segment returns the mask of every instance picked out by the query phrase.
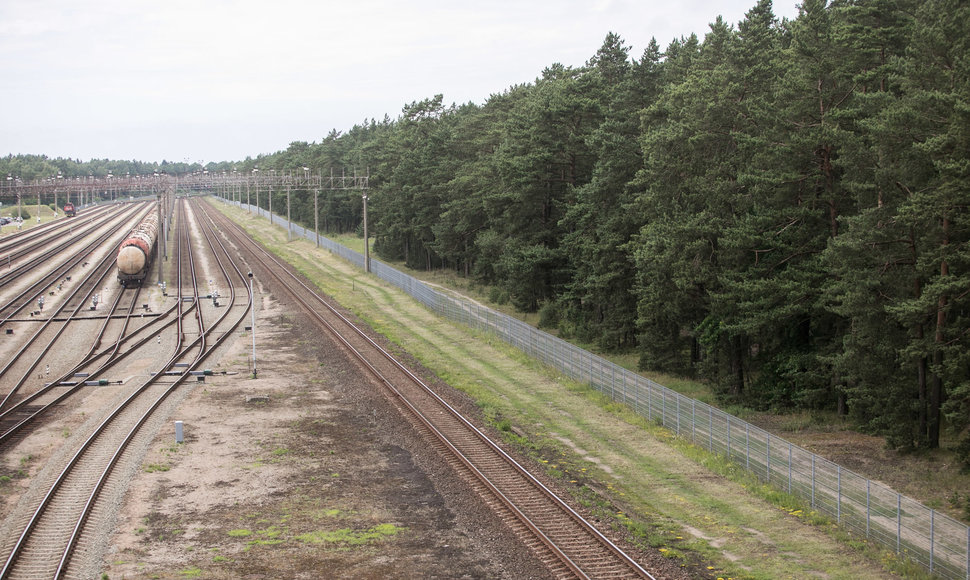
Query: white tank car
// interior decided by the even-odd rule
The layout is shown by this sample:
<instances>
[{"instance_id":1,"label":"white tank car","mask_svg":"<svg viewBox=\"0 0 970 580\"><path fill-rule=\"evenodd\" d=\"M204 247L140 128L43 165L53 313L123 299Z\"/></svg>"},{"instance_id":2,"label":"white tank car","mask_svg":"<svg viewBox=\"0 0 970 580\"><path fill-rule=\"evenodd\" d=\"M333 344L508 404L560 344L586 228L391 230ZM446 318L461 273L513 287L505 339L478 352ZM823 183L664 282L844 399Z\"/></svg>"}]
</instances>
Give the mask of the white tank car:
<instances>
[{"instance_id":1,"label":"white tank car","mask_svg":"<svg viewBox=\"0 0 970 580\"><path fill-rule=\"evenodd\" d=\"M141 284L147 275L158 233L158 216L157 211L153 209L120 245L116 261L118 268L118 280L124 286Z\"/></svg>"}]
</instances>

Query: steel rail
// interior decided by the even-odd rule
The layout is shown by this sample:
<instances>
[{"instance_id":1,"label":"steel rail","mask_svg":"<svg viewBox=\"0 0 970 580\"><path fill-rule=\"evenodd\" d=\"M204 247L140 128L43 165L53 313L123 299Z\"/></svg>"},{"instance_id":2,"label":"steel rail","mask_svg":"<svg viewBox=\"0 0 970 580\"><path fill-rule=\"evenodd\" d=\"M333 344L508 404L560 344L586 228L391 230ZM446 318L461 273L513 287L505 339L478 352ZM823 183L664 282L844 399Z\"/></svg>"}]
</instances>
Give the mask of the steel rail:
<instances>
[{"instance_id":1,"label":"steel rail","mask_svg":"<svg viewBox=\"0 0 970 580\"><path fill-rule=\"evenodd\" d=\"M142 287L138 287L118 292L113 303L107 312L116 312L123 297L128 296L130 300L121 328L111 348L96 355L94 353L100 345L111 319L107 316L96 333L90 349L74 367L0 413L0 421L8 420L18 412L25 416L0 433L0 446L7 444L29 424L45 414L70 397L84 388L83 382L68 384L68 379L76 375L82 368L92 365L101 359L105 359L98 368L88 374L88 380L95 380L115 364L126 358L129 353L143 345L151 338L148 336L132 344L126 352L120 352L122 344L135 338L140 334L155 330L156 322L166 318L174 310L175 304L165 312L160 317L128 334L127 330L132 318ZM76 319L80 307L87 302L94 290L99 287L111 269L113 262L98 264L91 276L104 266L104 272L94 285L80 300L74 311L64 322L64 328L72 320ZM36 410L28 411L28 407L55 389L69 387L62 393ZM69 304L87 284L82 281L75 294L65 297L64 304ZM161 326L161 331L175 321L170 321ZM32 339L24 348L32 344ZM6 397L0 407L7 402ZM114 259L110 254L106 258Z\"/></svg>"},{"instance_id":2,"label":"steel rail","mask_svg":"<svg viewBox=\"0 0 970 580\"><path fill-rule=\"evenodd\" d=\"M652 575L563 501L436 393L426 384L330 304L321 298L301 279L292 273L290 268L242 232L240 227L226 218L222 222L235 231L234 237L245 242L256 260L263 266L264 271L277 279L306 310L313 317L330 331L339 342L346 348L384 385L388 388L408 407L410 412L465 464L531 531L578 577L586 577L586 573L525 514L481 472L471 460L462 452L422 413L356 348L328 321L323 318L310 303L292 291L290 285L296 285L315 298L315 303L323 306L388 361L404 374L427 395L431 397L457 421L543 495L599 542L637 576L652 579Z\"/></svg>"},{"instance_id":3,"label":"steel rail","mask_svg":"<svg viewBox=\"0 0 970 580\"><path fill-rule=\"evenodd\" d=\"M88 298L100 284L107 275L113 262L113 258L110 254L106 254L94 269L90 270L70 296L55 309L55 314L66 310L72 298L82 293L87 287L87 294L75 307L73 315L77 313ZM60 325L54 336L35 358L34 362L13 386L0 402L0 409L3 409L24 384L29 376L30 372L39 365L41 359L52 347L57 338L65 331L68 326L66 322ZM0 370L0 377L5 376L19 358L23 356L29 348L33 347L47 329L55 324L55 316L51 315L35 329L34 333ZM102 243L112 236L110 232L97 240ZM48 278L38 283L35 287L46 286ZM98 284L89 284L91 280L96 280Z\"/></svg>"},{"instance_id":4,"label":"steel rail","mask_svg":"<svg viewBox=\"0 0 970 580\"><path fill-rule=\"evenodd\" d=\"M80 251L74 253L72 258L60 264L37 282L31 285L19 294L0 306L0 312L7 311L6 315L0 319L0 327L10 321L18 312L31 307L35 300L56 280L85 260L92 252L103 244L114 235L116 231L108 231L82 247ZM33 266L37 267L44 263L43 259L30 262ZM56 251L52 251L47 257L60 254Z\"/></svg>"},{"instance_id":5,"label":"steel rail","mask_svg":"<svg viewBox=\"0 0 970 580\"><path fill-rule=\"evenodd\" d=\"M116 364L151 340L152 336L146 336L133 342L125 351L120 350L125 343L135 339L143 333L161 331L175 323L174 319L166 321L160 328L156 328L156 322L165 318L177 307L173 304L170 308L152 323L145 325L126 335L122 329L112 348L97 354L92 354L98 345L94 345L85 358L69 371L4 411L0 415L0 421L7 420L13 415L26 408L51 391L60 387L68 387L64 392L38 409L28 414L22 419L0 433L0 447L7 444L29 424L85 388L84 381L68 383L68 379L74 376L83 368L96 363L103 358L107 359L98 367L87 375L87 381L96 380ZM127 325L137 301L132 301L125 319L125 325ZM99 332L103 334L104 324ZM117 300L124 294L119 293Z\"/></svg>"},{"instance_id":6,"label":"steel rail","mask_svg":"<svg viewBox=\"0 0 970 580\"><path fill-rule=\"evenodd\" d=\"M21 258L36 252L41 248L49 245L48 241L64 229L71 232L77 227L79 236L95 229L87 226L98 226L101 219L98 214L87 214L81 220L65 223L56 222L54 226L35 232L35 228L28 231L34 234L21 239L15 244L9 245L14 249L7 254L0 253L0 266L5 262L9 264L12 260ZM37 263L48 257L55 256L73 243L73 235L69 237L60 237L58 244L32 260L0 274L0 287L4 286L16 279L25 272L36 267Z\"/></svg>"},{"instance_id":7,"label":"steel rail","mask_svg":"<svg viewBox=\"0 0 970 580\"><path fill-rule=\"evenodd\" d=\"M72 554L78 543L85 523L90 515L96 501L104 487L111 472L120 460L121 455L147 420L165 400L190 375L190 369L179 376L169 389L165 391L126 436L125 440L112 457L82 510L60 559L54 578L60 578L65 574ZM245 318L247 308L228 332L223 333L215 342L211 348L201 348L193 363L200 364L207 356L224 342ZM216 256L219 267L230 288L230 304L234 303L236 293L225 264L213 247L209 235L204 233L210 248ZM192 348L198 343L205 346L205 339L210 331L205 330L201 315L201 309L195 308L200 326L200 336L187 348ZM225 248L220 246L242 283L246 279ZM228 307L210 328L215 328L229 316L230 310ZM190 259L193 281L197 280L194 267L194 257ZM193 291L198 303L198 285L193 285ZM168 369L181 357L176 355L169 363ZM188 236L188 229L183 227L186 241L190 243ZM184 204L180 204L180 212L184 217ZM249 294L249 306L252 307L252 295Z\"/></svg>"},{"instance_id":8,"label":"steel rail","mask_svg":"<svg viewBox=\"0 0 970 580\"><path fill-rule=\"evenodd\" d=\"M87 451L92 447L95 441L121 413L163 376L182 358L200 344L206 344L201 333L198 338L186 344L180 340L168 362L141 387L118 406L95 430L74 455L49 490L33 514L9 555L0 573L0 578L8 578L28 539L59 489ZM172 393L191 375L191 369L186 369L157 398L128 432L102 472L80 514L58 564L55 579L63 575L94 505L121 456L150 417L167 398ZM247 309L230 327L207 348L195 353L193 361L199 363L231 336L231 332L244 320ZM229 316L231 309L226 309L211 327L216 328ZM196 303L186 309L180 309L180 315L185 316L198 309ZM240 281L245 282L238 268L234 266ZM220 262L224 274L229 281L229 275ZM191 246L187 247L186 252L191 252ZM178 277L182 277L180 265ZM183 256L180 248L179 257ZM179 328L180 335L183 330Z\"/></svg>"},{"instance_id":9,"label":"steel rail","mask_svg":"<svg viewBox=\"0 0 970 580\"><path fill-rule=\"evenodd\" d=\"M14 414L20 412L57 387L68 377L73 376L76 371L84 365L84 361L88 360L98 345L106 330L110 318L105 318L105 322L101 326L95 336L91 349L81 362L64 374L51 381L38 390L25 397L10 407L0 412L0 421L6 420ZM31 413L22 420L0 433L0 446L7 441L28 423L40 416L67 396L61 396L54 401L46 404L40 409ZM117 308L124 294L118 293L111 309ZM130 316L136 301L132 299L127 315ZM65 395L72 393L76 389L71 389ZM0 404L1 410L4 404Z\"/></svg>"},{"instance_id":10,"label":"steel rail","mask_svg":"<svg viewBox=\"0 0 970 580\"><path fill-rule=\"evenodd\" d=\"M67 230L86 222L93 216L95 217L103 213L109 213L117 210L122 205L98 206L80 217L76 217L71 220L59 219L47 223L43 225L4 235L0 240L0 262L9 257L2 253L10 250L19 251L24 245L35 246L34 242L66 229Z\"/></svg>"}]
</instances>

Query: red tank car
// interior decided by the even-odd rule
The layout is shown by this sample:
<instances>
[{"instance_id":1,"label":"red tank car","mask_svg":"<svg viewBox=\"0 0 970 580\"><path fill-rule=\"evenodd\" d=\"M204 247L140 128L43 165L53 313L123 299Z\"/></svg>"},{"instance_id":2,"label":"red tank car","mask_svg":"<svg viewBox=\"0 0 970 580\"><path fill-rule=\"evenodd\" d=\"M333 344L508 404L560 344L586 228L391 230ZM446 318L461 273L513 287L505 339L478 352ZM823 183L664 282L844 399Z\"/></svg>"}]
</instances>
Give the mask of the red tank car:
<instances>
[{"instance_id":1,"label":"red tank car","mask_svg":"<svg viewBox=\"0 0 970 580\"><path fill-rule=\"evenodd\" d=\"M158 234L158 214L154 210L149 213L120 245L116 262L118 267L118 279L122 286L135 285L141 284L147 276Z\"/></svg>"}]
</instances>

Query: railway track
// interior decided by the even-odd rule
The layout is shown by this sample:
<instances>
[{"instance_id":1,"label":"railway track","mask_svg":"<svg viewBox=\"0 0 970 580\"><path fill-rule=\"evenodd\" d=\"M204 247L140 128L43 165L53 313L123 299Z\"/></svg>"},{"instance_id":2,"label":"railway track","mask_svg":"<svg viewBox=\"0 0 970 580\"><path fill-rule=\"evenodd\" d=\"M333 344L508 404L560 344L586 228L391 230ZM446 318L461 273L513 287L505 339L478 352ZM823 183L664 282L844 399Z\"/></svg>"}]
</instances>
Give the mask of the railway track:
<instances>
[{"instance_id":1,"label":"railway track","mask_svg":"<svg viewBox=\"0 0 970 580\"><path fill-rule=\"evenodd\" d=\"M120 214L124 211L121 206L104 206L96 208L85 214L83 218L68 220L58 220L42 227L34 228L3 237L0 241L0 266L7 268L0 276L0 288L14 281L25 272L38 267L44 259L56 258L59 252L69 248L76 234L80 236L101 226L107 216ZM41 257L37 255L39 248L43 248ZM30 261L23 261L26 257ZM19 265L14 267L14 262Z\"/></svg>"},{"instance_id":2,"label":"railway track","mask_svg":"<svg viewBox=\"0 0 970 580\"><path fill-rule=\"evenodd\" d=\"M229 287L228 306L217 311L203 309L199 288L201 277L195 259L194 242L184 226L191 218L180 203L176 285L179 295L175 301L170 355L160 367L148 377L137 381L116 398L119 403L87 422L84 435L76 437L77 444L66 445L31 482L31 487L4 523L0 546L6 556L0 578L84 578L92 557L96 557L99 533L113 516L113 510L101 497L117 498L124 492L126 475L137 469L140 454L130 449L145 449L157 430L143 427L161 420L174 405L174 396L199 365L231 336L233 330L243 321L252 305L252 295L236 292L237 287L246 287L246 278L218 237L206 232L205 239L225 285ZM102 351L108 359L119 356L120 348L112 347ZM125 347L129 352L145 343L143 337L138 343Z\"/></svg>"},{"instance_id":3,"label":"railway track","mask_svg":"<svg viewBox=\"0 0 970 580\"><path fill-rule=\"evenodd\" d=\"M106 228L104 222L93 222L78 229L77 236L56 240L43 239L23 248L19 251L0 255L0 261L6 261L16 254L18 259L0 279L0 289L8 293L7 286L20 288L0 305L0 328L9 325L13 319L33 309L38 299L46 294L48 289L56 287L65 277L82 270L98 251L102 249L117 231L121 223L136 212L133 206L119 213L108 223L119 224L112 228Z\"/></svg>"},{"instance_id":4,"label":"railway track","mask_svg":"<svg viewBox=\"0 0 970 580\"><path fill-rule=\"evenodd\" d=\"M284 292L316 323L322 327L382 385L397 404L428 437L444 459L472 485L555 576L563 578L655 578L652 575L506 453L420 379L318 294L286 265L257 244L235 224L217 212L204 211L264 276L276 280L275 291Z\"/></svg>"},{"instance_id":5,"label":"railway track","mask_svg":"<svg viewBox=\"0 0 970 580\"><path fill-rule=\"evenodd\" d=\"M0 310L7 313L0 321L0 328L5 323L11 324L12 316L30 307L30 302L38 296L45 296L54 283L77 266L81 260L89 259L94 262L79 270L80 275L61 292L49 292L58 296L49 302L47 311L30 321L33 327L23 338L20 345L0 368L0 376L6 389L0 401L0 445L10 438L12 425L16 425L18 430L30 420L49 410L54 404L44 404L60 386L70 386L66 382L94 359L94 354L108 330L112 316L106 315L96 332L84 335L84 340L90 340L90 352L78 361L71 361L69 357L50 354L64 351L58 347L66 341L71 342L79 339L69 330L79 322L94 322L92 316L84 308L90 298L107 282L113 263L111 252L99 252L95 249L112 238L112 233L123 221L111 219L100 225L101 232L96 232L93 224L91 231L81 235L93 238L68 260L54 268L61 276L44 275L10 300L5 300ZM139 290L126 293L115 293L107 312L123 311L118 340L126 333L138 298ZM46 371L39 380L33 373L45 361ZM121 220L131 215L133 210L125 210L118 213ZM24 296L30 297L24 304ZM60 372L69 366L68 372ZM121 307L123 300L128 303ZM57 252L64 251L59 246Z\"/></svg>"}]
</instances>

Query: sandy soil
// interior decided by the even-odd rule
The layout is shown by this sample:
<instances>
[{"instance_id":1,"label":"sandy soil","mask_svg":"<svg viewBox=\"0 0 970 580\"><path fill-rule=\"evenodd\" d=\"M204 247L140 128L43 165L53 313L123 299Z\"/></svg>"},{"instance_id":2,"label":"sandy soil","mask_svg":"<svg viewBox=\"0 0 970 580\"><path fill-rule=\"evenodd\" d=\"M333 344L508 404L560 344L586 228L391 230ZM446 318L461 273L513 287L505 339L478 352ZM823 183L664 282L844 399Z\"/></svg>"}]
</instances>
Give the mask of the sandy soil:
<instances>
[{"instance_id":1,"label":"sandy soil","mask_svg":"<svg viewBox=\"0 0 970 580\"><path fill-rule=\"evenodd\" d=\"M242 334L211 369L235 374L210 377L184 400L168 429L161 432L131 486L101 573L108 578L383 578L387 577L462 578L544 578L545 573L534 559L445 466L440 466L376 389L336 347L267 296L257 322L258 379L249 377L251 334ZM174 421L183 421L185 442L175 444Z\"/></svg>"}]
</instances>

